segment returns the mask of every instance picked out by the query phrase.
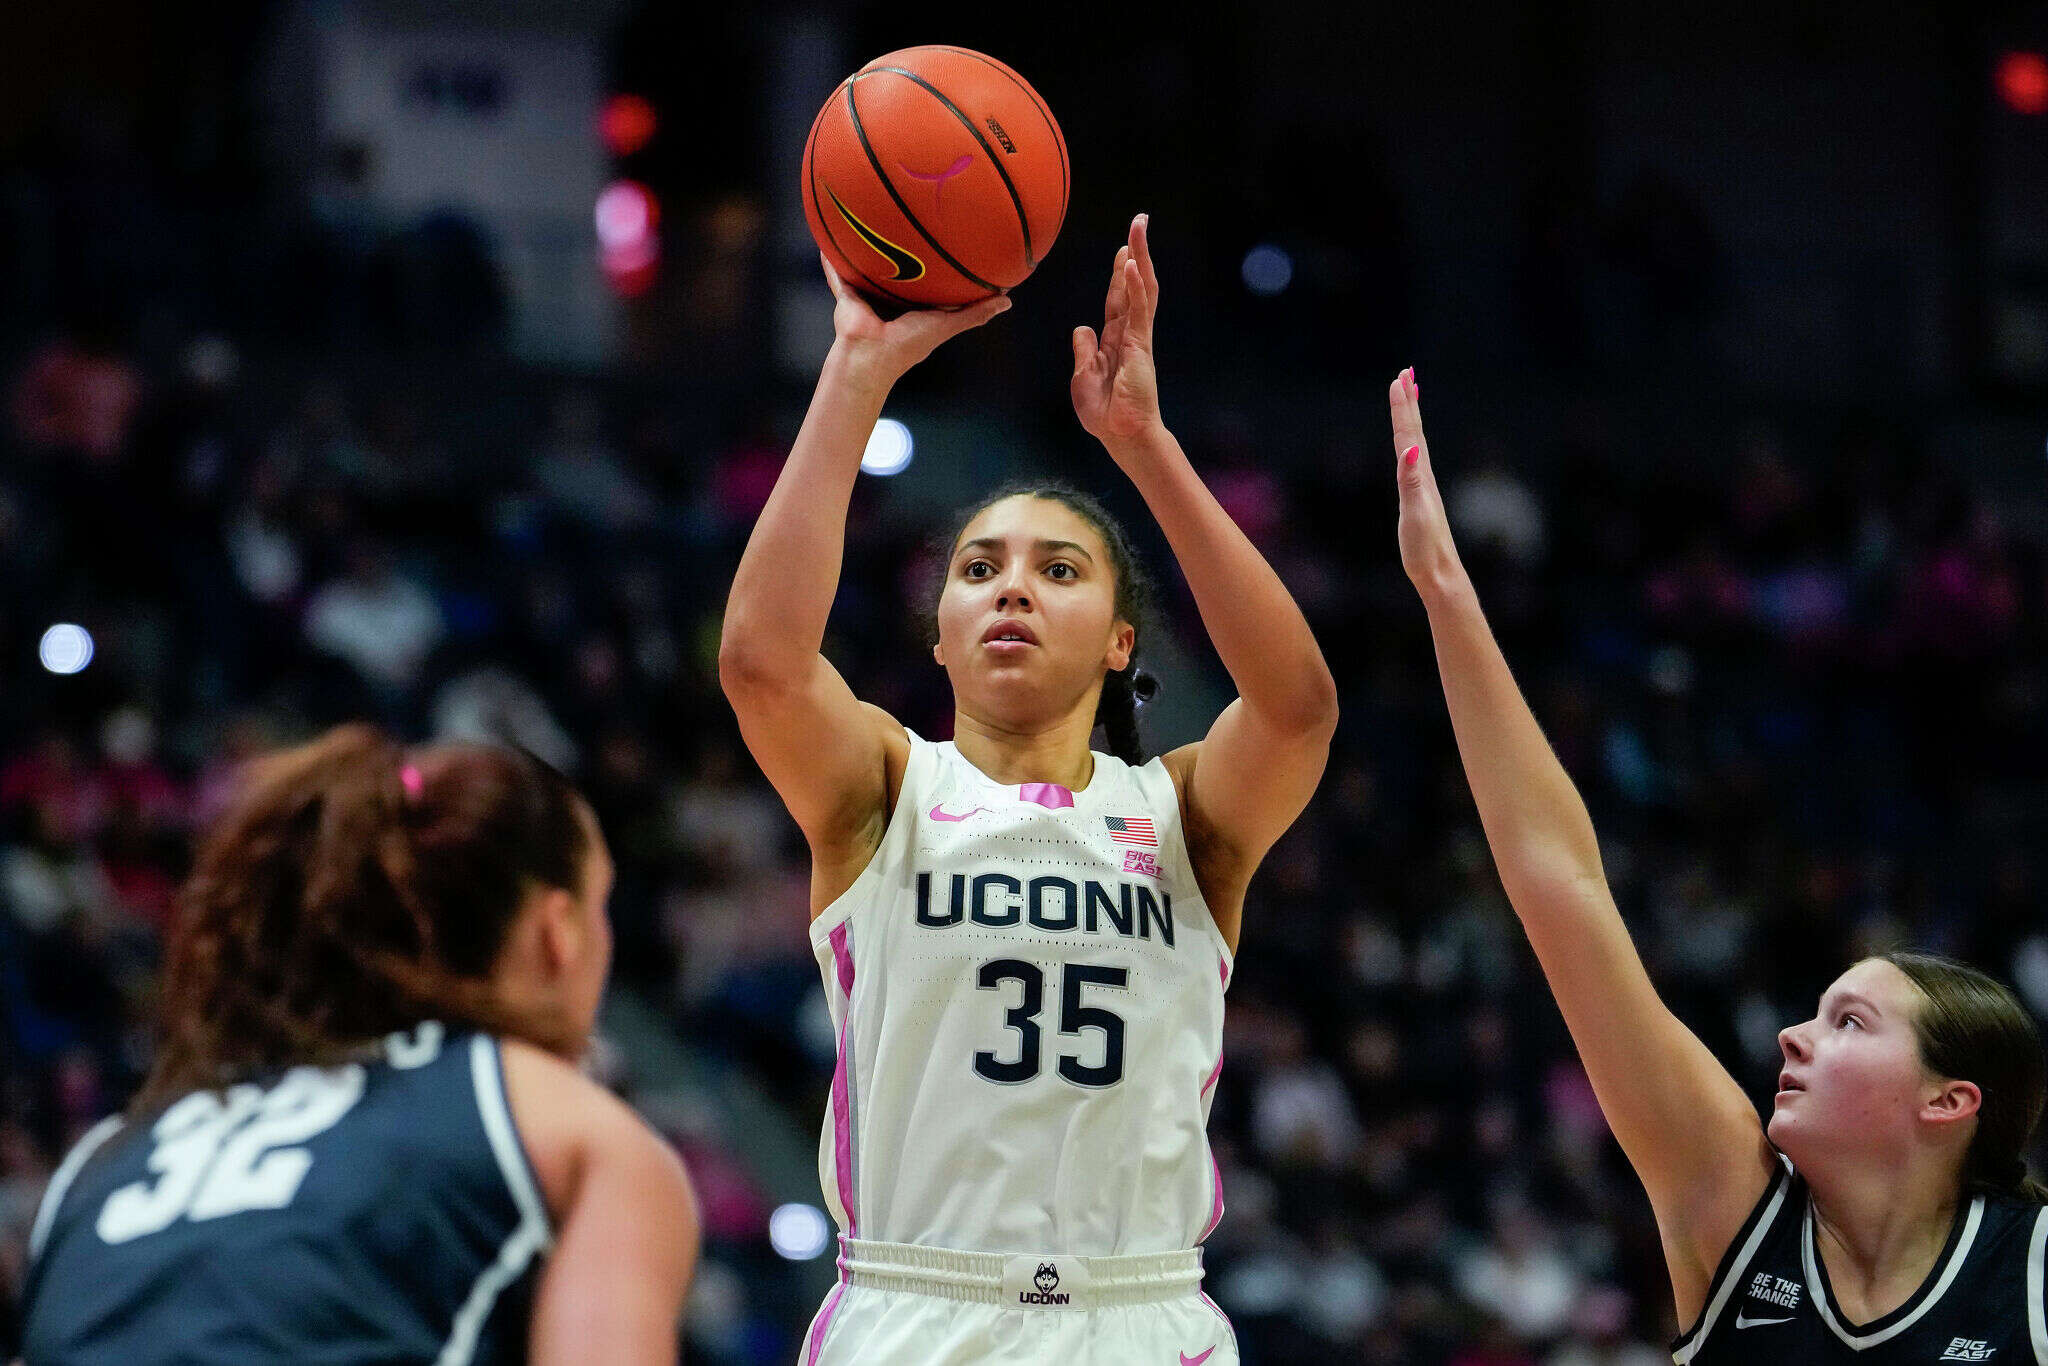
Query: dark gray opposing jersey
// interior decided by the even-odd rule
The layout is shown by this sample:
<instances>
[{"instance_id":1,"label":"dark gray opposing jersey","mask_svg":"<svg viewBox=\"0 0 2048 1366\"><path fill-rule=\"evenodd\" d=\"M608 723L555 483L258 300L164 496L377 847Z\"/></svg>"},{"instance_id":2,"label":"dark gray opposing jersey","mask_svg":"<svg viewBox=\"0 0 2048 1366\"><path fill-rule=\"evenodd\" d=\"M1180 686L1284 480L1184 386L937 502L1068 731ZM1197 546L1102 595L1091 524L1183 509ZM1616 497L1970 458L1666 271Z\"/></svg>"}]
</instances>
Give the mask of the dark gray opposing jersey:
<instances>
[{"instance_id":1,"label":"dark gray opposing jersey","mask_svg":"<svg viewBox=\"0 0 2048 1366\"><path fill-rule=\"evenodd\" d=\"M138 1125L111 1118L82 1139L60 1167L31 1232L23 1359L28 1366L170 1366L174 1363L294 1363L318 1365L524 1363L534 1268L549 1242L548 1221L505 1099L498 1042L485 1034L451 1034L432 1022L387 1041L378 1055L339 1067L301 1067L219 1092L195 1091Z\"/></svg>"},{"instance_id":2,"label":"dark gray opposing jersey","mask_svg":"<svg viewBox=\"0 0 2048 1366\"><path fill-rule=\"evenodd\" d=\"M1721 1260L1699 1323L1672 1344L1677 1366L1817 1366L1854 1363L1862 1366L1930 1366L1958 1362L1982 1362L1997 1366L2048 1366L2048 1305L2044 1305L2044 1254L2048 1254L2048 1208L2003 1196L1974 1195L1960 1207L1946 1245L1924 1284L1899 1308L1868 1324L1850 1323L1835 1302L1815 1246L1813 1216L1806 1184L1782 1158L1780 1170Z\"/></svg>"}]
</instances>

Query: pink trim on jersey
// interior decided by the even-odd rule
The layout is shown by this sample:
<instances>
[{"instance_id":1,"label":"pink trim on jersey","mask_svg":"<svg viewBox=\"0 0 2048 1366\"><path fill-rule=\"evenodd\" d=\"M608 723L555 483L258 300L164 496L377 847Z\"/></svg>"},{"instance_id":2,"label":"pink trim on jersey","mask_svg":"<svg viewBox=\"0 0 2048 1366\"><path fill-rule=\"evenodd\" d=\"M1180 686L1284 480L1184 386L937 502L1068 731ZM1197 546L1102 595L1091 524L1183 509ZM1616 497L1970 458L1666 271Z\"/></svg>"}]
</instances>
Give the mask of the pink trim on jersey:
<instances>
[{"instance_id":1,"label":"pink trim on jersey","mask_svg":"<svg viewBox=\"0 0 2048 1366\"><path fill-rule=\"evenodd\" d=\"M1061 809L1075 807L1075 799L1072 791L1061 785L1050 783L1028 783L1020 786L1018 792L1021 801L1038 804L1049 809Z\"/></svg>"},{"instance_id":2,"label":"pink trim on jersey","mask_svg":"<svg viewBox=\"0 0 2048 1366\"><path fill-rule=\"evenodd\" d=\"M1205 1241L1219 1224L1224 1211L1224 1205L1220 1169L1212 1151L1211 1158L1214 1193L1211 1218L1197 1242ZM1223 1061L1223 1055L1221 1049L1215 1065L1201 1089L1201 1094L1206 1095L1219 1079ZM1219 955L1218 964L1220 986L1227 991L1229 972L1228 961ZM1210 1301L1210 1308L1215 1309L1215 1305Z\"/></svg>"},{"instance_id":3,"label":"pink trim on jersey","mask_svg":"<svg viewBox=\"0 0 2048 1366\"><path fill-rule=\"evenodd\" d=\"M843 921L831 931L830 940L833 952L837 978L842 991L848 998L849 1010L854 981L854 967L850 946L848 925Z\"/></svg>"},{"instance_id":4,"label":"pink trim on jersey","mask_svg":"<svg viewBox=\"0 0 2048 1366\"><path fill-rule=\"evenodd\" d=\"M1224 1203L1220 1169L1212 1151L1211 1159L1214 1182L1214 1197L1211 1217L1207 1225L1198 1239L1198 1243L1206 1240L1219 1224L1224 1212Z\"/></svg>"},{"instance_id":5,"label":"pink trim on jersey","mask_svg":"<svg viewBox=\"0 0 2048 1366\"><path fill-rule=\"evenodd\" d=\"M832 1291L813 1330L810 1349L806 1356L805 1366L815 1366L821 1352L832 1319L846 1288L843 1270L842 1278Z\"/></svg>"},{"instance_id":6,"label":"pink trim on jersey","mask_svg":"<svg viewBox=\"0 0 2048 1366\"><path fill-rule=\"evenodd\" d=\"M831 1091L834 1132L835 1168L840 1203L846 1214L848 1235L858 1235L855 1195L852 1122L853 1088L847 1053L847 1035L850 1024L854 967L847 924L842 922L831 931L830 939L838 981L846 998L838 1039L837 1056Z\"/></svg>"}]
</instances>

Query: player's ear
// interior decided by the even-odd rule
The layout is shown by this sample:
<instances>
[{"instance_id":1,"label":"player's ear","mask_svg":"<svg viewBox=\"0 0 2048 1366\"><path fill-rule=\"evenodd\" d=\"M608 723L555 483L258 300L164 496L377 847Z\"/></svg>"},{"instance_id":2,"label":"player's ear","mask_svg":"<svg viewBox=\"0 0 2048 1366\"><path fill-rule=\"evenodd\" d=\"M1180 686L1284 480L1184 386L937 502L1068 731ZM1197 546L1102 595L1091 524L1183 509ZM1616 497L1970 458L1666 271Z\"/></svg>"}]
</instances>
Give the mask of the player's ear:
<instances>
[{"instance_id":1,"label":"player's ear","mask_svg":"<svg viewBox=\"0 0 2048 1366\"><path fill-rule=\"evenodd\" d=\"M942 641L935 641L932 647L933 660L941 667L946 666Z\"/></svg>"},{"instance_id":2,"label":"player's ear","mask_svg":"<svg viewBox=\"0 0 2048 1366\"><path fill-rule=\"evenodd\" d=\"M588 936L577 898L568 889L549 888L537 893L537 903L534 910L541 963L550 980L564 975L580 962Z\"/></svg>"},{"instance_id":3,"label":"player's ear","mask_svg":"<svg viewBox=\"0 0 2048 1366\"><path fill-rule=\"evenodd\" d=\"M1940 1124L1950 1124L1973 1117L1980 1112L1982 1099L1980 1088L1972 1082L1961 1080L1942 1080L1933 1094L1924 1101L1921 1112L1923 1119Z\"/></svg>"},{"instance_id":4,"label":"player's ear","mask_svg":"<svg viewBox=\"0 0 2048 1366\"><path fill-rule=\"evenodd\" d=\"M1135 652L1136 630L1132 624L1119 620L1113 625L1109 647L1105 661L1106 667L1113 671L1121 671L1128 667Z\"/></svg>"}]
</instances>

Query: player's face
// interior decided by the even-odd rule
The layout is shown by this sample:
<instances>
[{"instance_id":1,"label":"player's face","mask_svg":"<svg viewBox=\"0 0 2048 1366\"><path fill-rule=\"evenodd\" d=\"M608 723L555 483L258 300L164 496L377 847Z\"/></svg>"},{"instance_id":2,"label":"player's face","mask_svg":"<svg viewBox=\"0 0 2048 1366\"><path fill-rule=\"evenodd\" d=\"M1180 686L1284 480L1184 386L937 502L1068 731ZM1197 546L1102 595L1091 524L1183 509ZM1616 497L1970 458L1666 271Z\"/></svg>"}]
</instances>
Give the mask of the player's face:
<instances>
[{"instance_id":1,"label":"player's face","mask_svg":"<svg viewBox=\"0 0 2048 1366\"><path fill-rule=\"evenodd\" d=\"M495 970L495 987L502 1006L536 1026L528 1037L575 1060L588 1045L609 973L613 942L607 907L615 875L613 860L591 809L581 804L578 815L585 833L585 851L576 888L535 887L528 891Z\"/></svg>"},{"instance_id":2,"label":"player's face","mask_svg":"<svg viewBox=\"0 0 2048 1366\"><path fill-rule=\"evenodd\" d=\"M1115 571L1102 538L1086 520L1056 501L1018 495L993 504L970 521L953 549L938 610L939 638L934 657L947 669L958 702L1000 721L1027 723L1070 710L1099 685L1104 670L1126 667L1135 641L1131 626L1115 619Z\"/></svg>"},{"instance_id":3,"label":"player's face","mask_svg":"<svg viewBox=\"0 0 2048 1366\"><path fill-rule=\"evenodd\" d=\"M615 879L615 866L594 814L586 807L581 811L589 842L583 870L583 880L576 899L582 931L582 950L566 977L564 1006L580 1037L587 1038L594 1027L611 965L613 941L607 906Z\"/></svg>"},{"instance_id":4,"label":"player's face","mask_svg":"<svg viewBox=\"0 0 2048 1366\"><path fill-rule=\"evenodd\" d=\"M1824 992L1815 1018L1781 1031L1782 1069L1768 1132L1773 1144L1805 1170L1838 1154L1895 1152L1912 1141L1916 1120L1933 1080L1921 1060L1913 1022L1922 1002L1919 990L1896 966L1869 959L1850 968Z\"/></svg>"}]
</instances>

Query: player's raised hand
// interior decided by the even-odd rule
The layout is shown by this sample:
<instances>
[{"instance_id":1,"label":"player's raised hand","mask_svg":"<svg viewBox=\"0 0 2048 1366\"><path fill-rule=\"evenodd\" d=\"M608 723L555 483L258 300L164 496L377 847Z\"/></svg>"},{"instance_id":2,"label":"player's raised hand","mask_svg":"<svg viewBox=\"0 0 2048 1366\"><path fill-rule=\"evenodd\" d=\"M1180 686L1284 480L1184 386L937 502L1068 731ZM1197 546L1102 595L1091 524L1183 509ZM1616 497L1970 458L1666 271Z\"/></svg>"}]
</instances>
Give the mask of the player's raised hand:
<instances>
[{"instance_id":1,"label":"player's raised hand","mask_svg":"<svg viewBox=\"0 0 2048 1366\"><path fill-rule=\"evenodd\" d=\"M1418 386L1411 367L1398 374L1388 389L1399 496L1398 540L1404 569L1425 602L1464 581L1465 573L1458 555L1432 465L1420 415Z\"/></svg>"},{"instance_id":2,"label":"player's raised hand","mask_svg":"<svg viewBox=\"0 0 2048 1366\"><path fill-rule=\"evenodd\" d=\"M820 260L836 301L833 317L836 342L858 361L864 374L889 386L946 341L991 320L1012 307L1007 296L996 295L956 310L913 309L885 322L862 296L846 284L821 252Z\"/></svg>"},{"instance_id":3,"label":"player's raised hand","mask_svg":"<svg viewBox=\"0 0 2048 1366\"><path fill-rule=\"evenodd\" d=\"M1127 243L1117 253L1107 294L1101 335L1085 325L1075 328L1072 339L1075 367L1069 388L1081 424L1116 455L1119 447L1149 434L1161 425L1153 347L1153 326L1158 300L1158 284L1147 240L1150 215L1140 214L1132 220Z\"/></svg>"}]
</instances>

